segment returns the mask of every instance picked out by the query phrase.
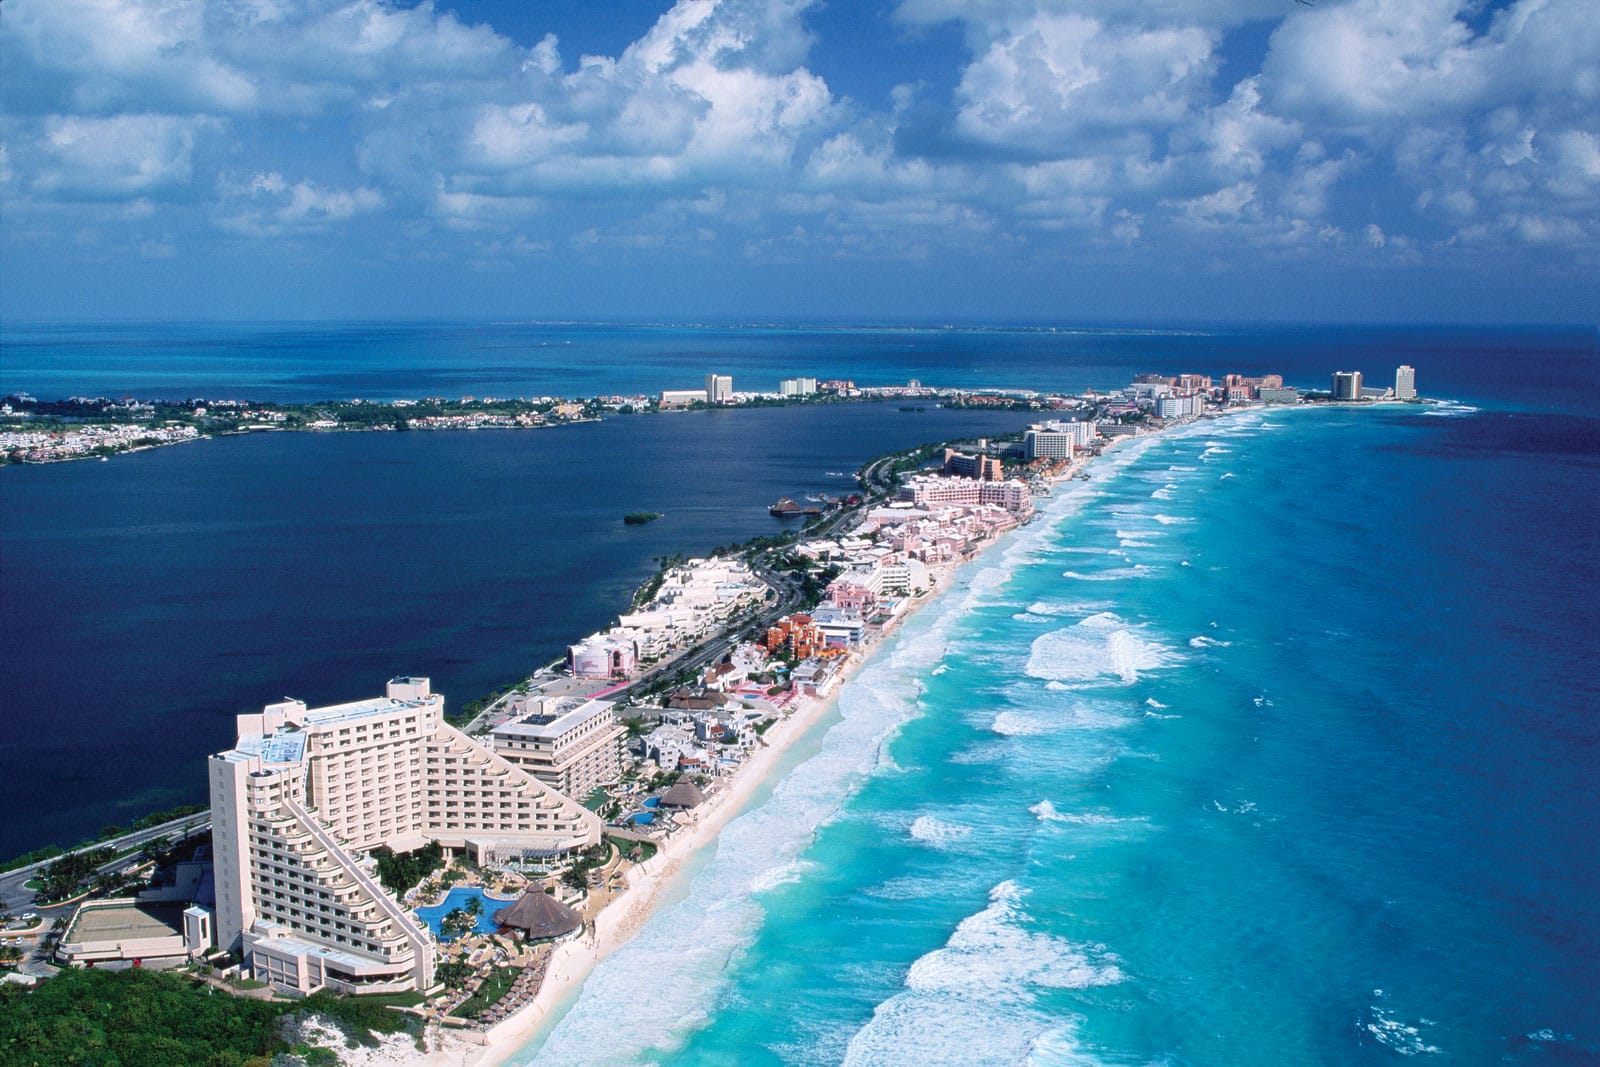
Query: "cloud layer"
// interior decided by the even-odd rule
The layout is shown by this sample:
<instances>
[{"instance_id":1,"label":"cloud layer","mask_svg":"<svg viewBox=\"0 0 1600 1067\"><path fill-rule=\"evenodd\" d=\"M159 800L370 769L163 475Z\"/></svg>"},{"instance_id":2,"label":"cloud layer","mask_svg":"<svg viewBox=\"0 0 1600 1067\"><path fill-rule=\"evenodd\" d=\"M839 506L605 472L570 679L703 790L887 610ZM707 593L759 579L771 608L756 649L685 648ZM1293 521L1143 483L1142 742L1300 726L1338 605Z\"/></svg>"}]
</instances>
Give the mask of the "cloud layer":
<instances>
[{"instance_id":1,"label":"cloud layer","mask_svg":"<svg viewBox=\"0 0 1600 1067\"><path fill-rule=\"evenodd\" d=\"M1506 259L1539 263L1579 284L1595 279L1600 239L1600 9L1592 0L1516 0L1490 11L1454 0L1324 0L1314 7L1276 1L902 0L882 19L862 19L862 33L959 32L965 53L957 70L911 71L880 99L849 99L818 74L832 42L816 32L812 0L681 0L616 56L568 55L554 34L522 48L506 34L433 7L360 0L8 0L0 31L5 249L12 263L59 257L64 232L100 258L338 253L378 264L432 262L500 272L527 266L658 264L667 251L723 265L960 263L1044 272L1108 265L1136 278L1141 265L1179 257L1216 273L1276 262L1325 269L1480 269Z\"/></svg>"}]
</instances>

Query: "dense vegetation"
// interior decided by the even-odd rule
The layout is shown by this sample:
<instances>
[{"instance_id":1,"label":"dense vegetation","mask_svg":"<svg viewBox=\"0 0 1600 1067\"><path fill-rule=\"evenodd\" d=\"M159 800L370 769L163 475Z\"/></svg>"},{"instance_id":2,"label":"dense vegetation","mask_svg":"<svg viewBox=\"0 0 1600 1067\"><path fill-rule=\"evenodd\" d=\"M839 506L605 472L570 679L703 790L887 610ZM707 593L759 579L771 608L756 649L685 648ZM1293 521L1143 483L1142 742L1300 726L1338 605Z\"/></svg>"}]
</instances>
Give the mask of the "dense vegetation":
<instances>
[{"instance_id":1,"label":"dense vegetation","mask_svg":"<svg viewBox=\"0 0 1600 1067\"><path fill-rule=\"evenodd\" d=\"M116 1065L120 1067L168 1067L179 1064L201 1067L265 1067L273 1054L292 1051L282 1032L283 1017L305 1012L327 1017L359 1041L373 1042L373 1034L406 1030L407 1019L376 1004L322 994L296 1002L270 1002L215 993L205 984L175 972L82 970L69 969L31 990L0 985L0 1067L31 1067L35 1065ZM308 1056L309 1061L334 1062L327 1054Z\"/></svg>"},{"instance_id":2,"label":"dense vegetation","mask_svg":"<svg viewBox=\"0 0 1600 1067\"><path fill-rule=\"evenodd\" d=\"M111 846L100 846L67 855L55 860L36 874L38 900L42 903L49 903L69 898L86 888L96 878L96 869L116 858L116 851Z\"/></svg>"},{"instance_id":3,"label":"dense vegetation","mask_svg":"<svg viewBox=\"0 0 1600 1067\"><path fill-rule=\"evenodd\" d=\"M396 853L386 846L380 846L371 853L376 860L379 879L386 889L397 898L418 884L443 863L443 848L436 842L431 842L426 846L410 852Z\"/></svg>"}]
</instances>

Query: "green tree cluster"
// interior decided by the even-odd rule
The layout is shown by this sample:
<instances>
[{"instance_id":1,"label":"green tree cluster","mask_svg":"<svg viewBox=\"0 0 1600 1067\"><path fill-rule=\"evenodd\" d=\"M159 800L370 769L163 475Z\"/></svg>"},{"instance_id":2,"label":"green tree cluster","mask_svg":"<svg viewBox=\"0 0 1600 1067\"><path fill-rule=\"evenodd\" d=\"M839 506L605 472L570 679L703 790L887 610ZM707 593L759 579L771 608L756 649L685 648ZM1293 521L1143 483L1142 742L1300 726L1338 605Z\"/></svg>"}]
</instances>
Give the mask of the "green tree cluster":
<instances>
[{"instance_id":1,"label":"green tree cluster","mask_svg":"<svg viewBox=\"0 0 1600 1067\"><path fill-rule=\"evenodd\" d=\"M96 869L115 858L115 850L108 846L101 846L63 856L42 869L36 877L39 883L38 896L41 902L50 902L68 898L87 886L94 879Z\"/></svg>"},{"instance_id":2,"label":"green tree cluster","mask_svg":"<svg viewBox=\"0 0 1600 1067\"><path fill-rule=\"evenodd\" d=\"M443 863L443 850L439 843L431 842L422 848L404 853L396 853L386 846L380 846L372 852L377 862L379 880L391 893L398 897L415 886Z\"/></svg>"},{"instance_id":3,"label":"green tree cluster","mask_svg":"<svg viewBox=\"0 0 1600 1067\"><path fill-rule=\"evenodd\" d=\"M221 995L183 974L136 969L118 972L68 969L33 989L0 985L0 1065L118 1065L122 1067L169 1067L175 1063L200 1067L239 1067L290 1050L282 1035L282 1017L301 1012L327 1016L358 1040L373 1043L373 1032L397 1032L407 1026L404 1018L380 1006L322 994L292 1004Z\"/></svg>"}]
</instances>

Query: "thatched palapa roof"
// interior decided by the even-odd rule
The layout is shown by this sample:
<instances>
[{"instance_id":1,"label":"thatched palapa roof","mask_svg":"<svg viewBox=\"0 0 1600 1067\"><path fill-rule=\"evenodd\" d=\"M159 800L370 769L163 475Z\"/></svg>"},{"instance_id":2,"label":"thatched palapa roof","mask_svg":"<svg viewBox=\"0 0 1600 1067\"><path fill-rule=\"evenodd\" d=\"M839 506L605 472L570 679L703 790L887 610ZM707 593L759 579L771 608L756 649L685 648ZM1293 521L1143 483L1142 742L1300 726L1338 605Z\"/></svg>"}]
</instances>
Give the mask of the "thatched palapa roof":
<instances>
[{"instance_id":1,"label":"thatched palapa roof","mask_svg":"<svg viewBox=\"0 0 1600 1067\"><path fill-rule=\"evenodd\" d=\"M705 796L699 788L688 782L679 782L671 787L660 799L659 806L663 808L692 808L697 806L705 800Z\"/></svg>"},{"instance_id":2,"label":"thatched palapa roof","mask_svg":"<svg viewBox=\"0 0 1600 1067\"><path fill-rule=\"evenodd\" d=\"M543 891L527 890L518 900L494 913L493 920L498 925L523 929L531 941L558 938L579 929L584 923L578 913Z\"/></svg>"}]
</instances>

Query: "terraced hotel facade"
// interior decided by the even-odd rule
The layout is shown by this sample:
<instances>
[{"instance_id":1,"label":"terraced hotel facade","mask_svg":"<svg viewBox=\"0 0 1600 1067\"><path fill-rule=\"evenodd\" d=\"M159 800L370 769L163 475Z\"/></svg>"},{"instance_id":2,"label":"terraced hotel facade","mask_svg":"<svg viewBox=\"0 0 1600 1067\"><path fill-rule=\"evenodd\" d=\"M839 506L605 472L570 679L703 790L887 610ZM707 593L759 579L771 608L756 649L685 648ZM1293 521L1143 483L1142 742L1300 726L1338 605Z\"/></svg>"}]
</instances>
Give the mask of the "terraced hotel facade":
<instances>
[{"instance_id":1,"label":"terraced hotel facade","mask_svg":"<svg viewBox=\"0 0 1600 1067\"><path fill-rule=\"evenodd\" d=\"M444 722L442 696L431 693L428 678L390 680L383 697L315 709L293 699L268 706L259 714L238 715L237 746L209 759L217 899L218 945L240 951L257 979L306 994L322 988L368 992L432 986L435 950L430 933L376 882L368 853L383 845L402 852L432 841L480 860L564 852L598 843L602 825L596 816Z\"/></svg>"}]
</instances>

